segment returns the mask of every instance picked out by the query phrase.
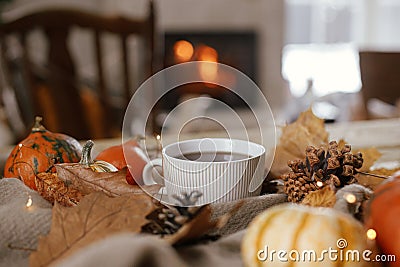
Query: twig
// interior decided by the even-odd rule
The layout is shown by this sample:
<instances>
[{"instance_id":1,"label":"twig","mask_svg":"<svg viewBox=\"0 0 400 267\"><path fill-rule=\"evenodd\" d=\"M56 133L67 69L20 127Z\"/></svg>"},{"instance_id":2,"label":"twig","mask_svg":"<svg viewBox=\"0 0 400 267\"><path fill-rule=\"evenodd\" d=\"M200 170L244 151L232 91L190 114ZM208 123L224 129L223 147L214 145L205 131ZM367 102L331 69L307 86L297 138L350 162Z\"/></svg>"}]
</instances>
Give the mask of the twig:
<instances>
[{"instance_id":1,"label":"twig","mask_svg":"<svg viewBox=\"0 0 400 267\"><path fill-rule=\"evenodd\" d=\"M375 174L371 173L358 171L357 173L361 174L375 177L383 179L388 179L389 177L387 176Z\"/></svg>"},{"instance_id":2,"label":"twig","mask_svg":"<svg viewBox=\"0 0 400 267\"><path fill-rule=\"evenodd\" d=\"M29 251L32 252L37 250L31 248L21 247L15 246L11 244L9 244L6 246L10 249L17 250Z\"/></svg>"}]
</instances>

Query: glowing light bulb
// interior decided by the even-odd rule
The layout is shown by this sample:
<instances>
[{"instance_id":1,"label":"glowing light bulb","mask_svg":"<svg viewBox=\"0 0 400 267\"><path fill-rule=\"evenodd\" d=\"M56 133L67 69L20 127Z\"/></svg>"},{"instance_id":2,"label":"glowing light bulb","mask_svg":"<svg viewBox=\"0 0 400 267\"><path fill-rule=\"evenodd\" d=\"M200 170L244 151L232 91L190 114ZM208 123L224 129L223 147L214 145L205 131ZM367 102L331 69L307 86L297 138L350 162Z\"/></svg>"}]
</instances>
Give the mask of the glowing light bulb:
<instances>
[{"instance_id":1,"label":"glowing light bulb","mask_svg":"<svg viewBox=\"0 0 400 267\"><path fill-rule=\"evenodd\" d=\"M161 137L158 133L156 136L157 144L157 153L158 155L161 151L162 150Z\"/></svg>"},{"instance_id":2,"label":"glowing light bulb","mask_svg":"<svg viewBox=\"0 0 400 267\"><path fill-rule=\"evenodd\" d=\"M319 181L315 184L319 187L322 187L323 186L323 182Z\"/></svg>"},{"instance_id":3,"label":"glowing light bulb","mask_svg":"<svg viewBox=\"0 0 400 267\"><path fill-rule=\"evenodd\" d=\"M26 205L27 208L31 207L33 203L31 196L29 194L28 199Z\"/></svg>"},{"instance_id":4,"label":"glowing light bulb","mask_svg":"<svg viewBox=\"0 0 400 267\"><path fill-rule=\"evenodd\" d=\"M347 202L351 204L355 203L356 201L357 200L355 195L350 193L348 195L347 193L344 197Z\"/></svg>"},{"instance_id":5,"label":"glowing light bulb","mask_svg":"<svg viewBox=\"0 0 400 267\"><path fill-rule=\"evenodd\" d=\"M375 240L377 236L377 234L375 230L373 229L368 229L366 233L368 239L371 240Z\"/></svg>"},{"instance_id":6,"label":"glowing light bulb","mask_svg":"<svg viewBox=\"0 0 400 267\"><path fill-rule=\"evenodd\" d=\"M20 144L18 146L18 151L22 151L21 150L23 146L24 145ZM22 153L19 153L19 158L22 159ZM18 171L19 173L19 169L18 167Z\"/></svg>"}]
</instances>

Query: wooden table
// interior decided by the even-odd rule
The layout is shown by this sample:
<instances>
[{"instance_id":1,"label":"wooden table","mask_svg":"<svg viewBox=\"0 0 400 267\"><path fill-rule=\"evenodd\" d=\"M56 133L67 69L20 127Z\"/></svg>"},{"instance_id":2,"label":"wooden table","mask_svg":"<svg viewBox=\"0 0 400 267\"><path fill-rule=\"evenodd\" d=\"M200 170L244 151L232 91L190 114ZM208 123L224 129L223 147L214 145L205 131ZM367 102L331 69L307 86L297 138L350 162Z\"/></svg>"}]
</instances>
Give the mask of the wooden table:
<instances>
[{"instance_id":1,"label":"wooden table","mask_svg":"<svg viewBox=\"0 0 400 267\"><path fill-rule=\"evenodd\" d=\"M378 160L377 164L392 162L396 162L400 165L400 118L396 119L375 120L365 121L357 121L342 123L327 124L326 128L330 135L329 140L335 140L344 139L355 148L359 148L376 147L382 153L382 157ZM110 139L96 140L93 152L94 156L104 149L110 146L120 144L122 139L117 138L115 139ZM200 132L198 133L184 134L178 138L184 140L195 138L210 137L226 137L226 133L222 132ZM3 173L2 169L5 161L13 147L4 147L0 149L0 159L1 173ZM266 134L263 138L263 144L268 149L272 144L273 135ZM250 141L257 141L258 132L257 129L247 129ZM178 137L174 136L163 135L163 144L168 144L176 141ZM281 127L277 127L276 140L278 142L281 131Z\"/></svg>"}]
</instances>

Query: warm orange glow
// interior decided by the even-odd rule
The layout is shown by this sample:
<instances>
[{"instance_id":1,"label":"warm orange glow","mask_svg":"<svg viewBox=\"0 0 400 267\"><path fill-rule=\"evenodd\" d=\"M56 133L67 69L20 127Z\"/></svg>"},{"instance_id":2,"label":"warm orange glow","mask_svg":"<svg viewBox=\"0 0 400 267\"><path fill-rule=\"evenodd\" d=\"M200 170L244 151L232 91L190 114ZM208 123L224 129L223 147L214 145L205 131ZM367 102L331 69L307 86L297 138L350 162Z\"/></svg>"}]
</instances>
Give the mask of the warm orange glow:
<instances>
[{"instance_id":1,"label":"warm orange glow","mask_svg":"<svg viewBox=\"0 0 400 267\"><path fill-rule=\"evenodd\" d=\"M175 57L178 62L184 62L189 61L192 57L194 53L194 49L192 44L189 42L184 40L180 40L175 43L173 48Z\"/></svg>"},{"instance_id":2,"label":"warm orange glow","mask_svg":"<svg viewBox=\"0 0 400 267\"><path fill-rule=\"evenodd\" d=\"M357 200L355 195L350 193L349 193L344 196L344 197L349 204L354 204Z\"/></svg>"},{"instance_id":3,"label":"warm orange glow","mask_svg":"<svg viewBox=\"0 0 400 267\"><path fill-rule=\"evenodd\" d=\"M205 63L204 63L199 66L200 69L199 69L201 77L205 82L212 82L216 80L218 72L218 66L213 64L212 65Z\"/></svg>"},{"instance_id":4,"label":"warm orange glow","mask_svg":"<svg viewBox=\"0 0 400 267\"><path fill-rule=\"evenodd\" d=\"M367 233L367 238L370 240L375 240L377 236L377 234L375 230L373 229L368 229L366 235Z\"/></svg>"},{"instance_id":5,"label":"warm orange glow","mask_svg":"<svg viewBox=\"0 0 400 267\"><path fill-rule=\"evenodd\" d=\"M27 208L30 208L32 206L33 202L31 197L29 194L28 199L26 205Z\"/></svg>"},{"instance_id":6,"label":"warm orange glow","mask_svg":"<svg viewBox=\"0 0 400 267\"><path fill-rule=\"evenodd\" d=\"M212 82L217 80L218 70L218 65L216 64L210 64L204 63L206 64L201 64L199 67L200 74L202 79L208 82ZM197 59L201 61L212 62L218 63L218 55L217 51L213 48L205 45L203 45L198 48L198 54Z\"/></svg>"},{"instance_id":7,"label":"warm orange glow","mask_svg":"<svg viewBox=\"0 0 400 267\"><path fill-rule=\"evenodd\" d=\"M198 49L198 60L203 61L213 62L217 62L218 60L218 55L217 51L213 48L205 45L201 45Z\"/></svg>"}]
</instances>

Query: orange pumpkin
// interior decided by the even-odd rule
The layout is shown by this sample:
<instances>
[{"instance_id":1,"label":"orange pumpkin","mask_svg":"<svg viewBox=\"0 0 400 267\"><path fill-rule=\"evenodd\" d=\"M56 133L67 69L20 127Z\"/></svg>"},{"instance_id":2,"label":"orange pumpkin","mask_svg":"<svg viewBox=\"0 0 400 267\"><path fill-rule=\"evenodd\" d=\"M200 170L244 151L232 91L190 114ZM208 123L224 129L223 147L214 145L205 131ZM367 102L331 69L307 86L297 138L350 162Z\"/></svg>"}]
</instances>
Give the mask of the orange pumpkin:
<instances>
[{"instance_id":1,"label":"orange pumpkin","mask_svg":"<svg viewBox=\"0 0 400 267\"><path fill-rule=\"evenodd\" d=\"M5 178L19 178L28 186L36 191L35 178L36 174L43 172L55 172L54 163L64 163L79 162L82 148L78 141L68 135L57 133L53 133L45 129L41 123L42 117L35 117L35 123L29 136L20 142L11 152L5 164L4 175Z\"/></svg>"},{"instance_id":2,"label":"orange pumpkin","mask_svg":"<svg viewBox=\"0 0 400 267\"><path fill-rule=\"evenodd\" d=\"M142 172L144 167L148 161L136 140L132 139L120 145L110 147L100 152L96 158L96 160L102 160L107 162L113 165L120 170L127 167L127 162L125 157L126 155L130 164L127 172L126 179L127 183L133 185L137 184L138 182L141 183L142 179Z\"/></svg>"},{"instance_id":3,"label":"orange pumpkin","mask_svg":"<svg viewBox=\"0 0 400 267\"><path fill-rule=\"evenodd\" d=\"M373 198L370 200L367 211L367 215L366 226L375 230L376 232L376 240L378 245L384 254L391 255L395 255L396 259L400 259L400 229L399 225L400 215L400 171L392 177L380 185L375 189ZM393 267L396 266L400 266L400 260L395 262L390 262L389 266Z\"/></svg>"}]
</instances>

